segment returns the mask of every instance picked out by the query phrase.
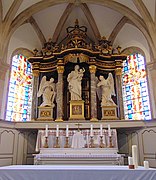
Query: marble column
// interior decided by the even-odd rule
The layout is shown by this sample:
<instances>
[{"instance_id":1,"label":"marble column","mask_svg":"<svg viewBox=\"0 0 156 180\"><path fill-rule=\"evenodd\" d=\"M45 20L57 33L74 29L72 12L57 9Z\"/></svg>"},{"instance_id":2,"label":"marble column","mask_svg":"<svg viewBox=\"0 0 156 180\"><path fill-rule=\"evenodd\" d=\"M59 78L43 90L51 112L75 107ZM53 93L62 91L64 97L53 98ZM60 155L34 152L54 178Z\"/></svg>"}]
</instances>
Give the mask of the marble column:
<instances>
[{"instance_id":1,"label":"marble column","mask_svg":"<svg viewBox=\"0 0 156 180\"><path fill-rule=\"evenodd\" d=\"M64 66L60 65L58 65L57 69L58 73L58 77L57 90L57 96L56 100L57 104L57 117L55 121L63 121L63 78Z\"/></svg>"},{"instance_id":2,"label":"marble column","mask_svg":"<svg viewBox=\"0 0 156 180\"><path fill-rule=\"evenodd\" d=\"M122 60L120 61L121 60L117 60L116 63L115 76L116 74L115 82L116 80L116 88L117 100L118 112L118 116L120 120L125 119L124 112L123 100L122 85Z\"/></svg>"},{"instance_id":3,"label":"marble column","mask_svg":"<svg viewBox=\"0 0 156 180\"><path fill-rule=\"evenodd\" d=\"M95 78L96 67L95 65L91 65L89 66L91 81L91 117L90 121L98 121L97 116L97 106L96 91L96 80L95 82L96 76Z\"/></svg>"},{"instance_id":4,"label":"marble column","mask_svg":"<svg viewBox=\"0 0 156 180\"><path fill-rule=\"evenodd\" d=\"M37 95L39 82L39 70L34 69L33 72L33 82L32 86L33 90L32 94L32 98L31 113L31 119L32 121L36 120L38 116L37 113L38 103L38 99Z\"/></svg>"},{"instance_id":5,"label":"marble column","mask_svg":"<svg viewBox=\"0 0 156 180\"><path fill-rule=\"evenodd\" d=\"M146 65L147 71L147 78L148 86L150 102L150 107L152 115L152 118L156 118L156 88L155 84L156 70L156 59L155 62L146 63L148 64Z\"/></svg>"}]
</instances>

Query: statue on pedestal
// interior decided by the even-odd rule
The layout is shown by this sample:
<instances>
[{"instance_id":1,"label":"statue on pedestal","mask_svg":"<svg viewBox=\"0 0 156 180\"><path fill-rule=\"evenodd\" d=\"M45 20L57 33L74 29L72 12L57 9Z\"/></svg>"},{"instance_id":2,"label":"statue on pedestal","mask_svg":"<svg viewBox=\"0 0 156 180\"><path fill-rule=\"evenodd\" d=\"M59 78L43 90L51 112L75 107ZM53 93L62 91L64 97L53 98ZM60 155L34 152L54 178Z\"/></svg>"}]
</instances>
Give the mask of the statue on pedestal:
<instances>
[{"instance_id":1,"label":"statue on pedestal","mask_svg":"<svg viewBox=\"0 0 156 180\"><path fill-rule=\"evenodd\" d=\"M99 78L100 81L97 83L98 91L102 91L99 93L97 94L101 94L101 106L116 106L116 105L113 100L112 98L112 94L114 96L116 96L114 88L114 81L112 73L110 73L109 72L108 77L107 79L103 78L105 77L100 75Z\"/></svg>"},{"instance_id":2,"label":"statue on pedestal","mask_svg":"<svg viewBox=\"0 0 156 180\"><path fill-rule=\"evenodd\" d=\"M114 102L112 98L112 94L114 96L116 96L114 88L114 81L112 73L109 73L108 76L108 78L106 79L102 76L99 77L99 81L100 80L97 84L97 93L100 99L101 99L102 115L102 119L117 119L117 114L116 109L117 105Z\"/></svg>"},{"instance_id":3,"label":"statue on pedestal","mask_svg":"<svg viewBox=\"0 0 156 180\"><path fill-rule=\"evenodd\" d=\"M82 79L83 75L83 74L85 71L85 69L84 68L80 69L79 65L75 65L74 71L70 71L72 72L68 74L67 80L69 84L68 89L69 87L69 91L71 95L71 100L82 100L81 89L82 89L81 84Z\"/></svg>"},{"instance_id":4,"label":"statue on pedestal","mask_svg":"<svg viewBox=\"0 0 156 180\"><path fill-rule=\"evenodd\" d=\"M38 93L37 92L37 97L43 96L41 97L43 97L43 101L41 105L40 106L40 107L44 107L48 106L53 108L55 105L54 106L54 101L56 94L54 79L52 78L48 81L46 80L46 76L42 76L44 77L41 80L41 81Z\"/></svg>"}]
</instances>

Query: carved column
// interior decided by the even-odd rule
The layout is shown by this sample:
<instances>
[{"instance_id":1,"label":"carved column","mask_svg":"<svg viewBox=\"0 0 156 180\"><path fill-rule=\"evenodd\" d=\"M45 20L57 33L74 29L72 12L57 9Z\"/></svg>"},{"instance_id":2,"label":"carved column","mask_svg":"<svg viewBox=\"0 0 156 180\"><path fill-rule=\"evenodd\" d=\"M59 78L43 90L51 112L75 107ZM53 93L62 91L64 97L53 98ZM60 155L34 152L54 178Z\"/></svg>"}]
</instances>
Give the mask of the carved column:
<instances>
[{"instance_id":1,"label":"carved column","mask_svg":"<svg viewBox=\"0 0 156 180\"><path fill-rule=\"evenodd\" d=\"M116 67L115 71L116 79L115 77L116 83L116 89L117 97L118 113L118 117L121 119L125 119L124 112L123 100L122 87L122 60L117 60L115 61L116 63Z\"/></svg>"},{"instance_id":2,"label":"carved column","mask_svg":"<svg viewBox=\"0 0 156 180\"><path fill-rule=\"evenodd\" d=\"M156 88L155 84L156 70L156 62L150 62L152 63L148 63L146 67L147 67L147 71L148 85L149 89L148 87L149 92L150 104L151 107L150 107L152 115L152 118L156 118L156 103L155 105L156 101Z\"/></svg>"},{"instance_id":3,"label":"carved column","mask_svg":"<svg viewBox=\"0 0 156 180\"><path fill-rule=\"evenodd\" d=\"M60 60L59 59L57 69L58 73L58 77L57 90L57 100L56 98L57 106L57 119L54 121L63 121L63 77L64 67L63 62L64 61Z\"/></svg>"},{"instance_id":4,"label":"carved column","mask_svg":"<svg viewBox=\"0 0 156 180\"><path fill-rule=\"evenodd\" d=\"M33 80L32 89L33 87L32 98L31 113L31 120L33 121L37 119L37 113L38 103L38 99L37 95L39 82L39 63L32 63Z\"/></svg>"},{"instance_id":5,"label":"carved column","mask_svg":"<svg viewBox=\"0 0 156 180\"><path fill-rule=\"evenodd\" d=\"M89 66L91 81L91 117L90 121L98 121L97 116L97 107L96 92L96 82L95 80L96 76L95 78L96 67L95 65L91 65Z\"/></svg>"}]
</instances>

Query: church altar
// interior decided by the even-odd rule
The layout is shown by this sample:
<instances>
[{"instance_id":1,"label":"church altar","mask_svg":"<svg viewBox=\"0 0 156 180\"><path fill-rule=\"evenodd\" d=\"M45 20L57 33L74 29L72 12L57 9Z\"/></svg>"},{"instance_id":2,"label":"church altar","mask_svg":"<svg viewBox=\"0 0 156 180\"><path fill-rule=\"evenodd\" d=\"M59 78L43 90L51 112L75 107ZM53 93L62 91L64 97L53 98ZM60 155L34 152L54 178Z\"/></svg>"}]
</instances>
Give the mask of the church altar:
<instances>
[{"instance_id":1,"label":"church altar","mask_svg":"<svg viewBox=\"0 0 156 180\"><path fill-rule=\"evenodd\" d=\"M148 170L143 167L139 167L136 169L132 170L128 169L128 166L102 166L80 165L65 165L67 166L61 165L47 165L49 166L44 165L44 166L40 165L34 166L36 165L16 165L12 166L0 167L0 179L7 180L26 180L31 179L36 180L42 180L44 179L49 180L53 179L60 180L64 179L65 180L87 180L85 179L94 180L112 179L119 180L133 180L131 179L138 180L155 180L156 174L156 170L154 169L148 169Z\"/></svg>"},{"instance_id":2,"label":"church altar","mask_svg":"<svg viewBox=\"0 0 156 180\"><path fill-rule=\"evenodd\" d=\"M115 148L83 148L79 149L67 148L41 148L40 151L40 153L34 156L34 164L37 165L52 165L56 164L56 165L60 164L61 165L65 164L66 166L67 164L69 165L73 164L78 165L84 164L89 165L87 164L96 165L124 165L124 159L123 155L119 154L117 154L117 149Z\"/></svg>"},{"instance_id":3,"label":"church altar","mask_svg":"<svg viewBox=\"0 0 156 180\"><path fill-rule=\"evenodd\" d=\"M46 136L45 130L39 130L38 133L36 145L36 152L38 152L40 148L43 148L45 143L45 134ZM56 136L56 130L49 130L48 133L48 146L49 148L53 148L55 146ZM90 133L91 133L89 129L87 130L82 130L81 133L82 134L84 138L85 148L89 148L90 142ZM93 133L94 147L97 148L99 147L100 143L100 138L101 134L100 130L94 130ZM64 130L59 130L59 142L60 148L64 148L66 139L66 131ZM105 146L105 148L110 146L110 144L108 130L104 129L103 128L102 135L103 139L103 143ZM118 149L117 140L117 134L116 129L111 129L111 136L113 148ZM68 132L69 144L70 148L72 144L72 140L73 136L77 131L78 130L69 130Z\"/></svg>"},{"instance_id":4,"label":"church altar","mask_svg":"<svg viewBox=\"0 0 156 180\"><path fill-rule=\"evenodd\" d=\"M34 165L61 164L96 164L122 165L124 164L124 160L123 155L119 154L118 155L117 136L116 129L111 129L111 134L109 134L108 130L104 129L103 130L103 131L96 129L92 132L89 130L84 130L80 131L72 130L68 131L68 134L69 144L68 148L65 147L66 139L66 131L62 130L59 131L59 133L55 130L49 130L48 133L47 132L43 130L39 130L38 133L37 141L36 146L36 151L38 151L41 153L34 155ZM59 145L57 148L55 147L56 139L58 140L56 136L57 135L59 135ZM48 148L44 148L46 136L47 135L48 135L48 140L47 139ZM76 138L80 138L78 137L80 136L82 142L83 140L84 146L82 145L81 147L81 142L77 141L77 139ZM103 147L100 148L101 141L101 137L102 137L102 141ZM93 141L93 146L90 145L92 139ZM74 136L78 134L77 133L80 135L74 138ZM110 137L111 139L111 147L110 144ZM92 138L91 139L91 135L92 133Z\"/></svg>"}]
</instances>

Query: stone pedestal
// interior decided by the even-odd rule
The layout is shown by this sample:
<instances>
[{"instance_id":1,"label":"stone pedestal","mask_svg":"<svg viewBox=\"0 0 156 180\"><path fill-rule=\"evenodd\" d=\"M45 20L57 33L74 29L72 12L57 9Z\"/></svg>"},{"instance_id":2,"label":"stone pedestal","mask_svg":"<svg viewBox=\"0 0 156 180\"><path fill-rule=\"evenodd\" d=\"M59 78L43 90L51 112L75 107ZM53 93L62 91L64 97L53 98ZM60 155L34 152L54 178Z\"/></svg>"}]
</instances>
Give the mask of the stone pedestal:
<instances>
[{"instance_id":1,"label":"stone pedestal","mask_svg":"<svg viewBox=\"0 0 156 180\"><path fill-rule=\"evenodd\" d=\"M73 120L78 120L76 119L80 120L84 120L85 119L84 116L84 101L82 100L71 100L70 103L70 118L68 119Z\"/></svg>"},{"instance_id":2,"label":"stone pedestal","mask_svg":"<svg viewBox=\"0 0 156 180\"><path fill-rule=\"evenodd\" d=\"M102 106L102 120L111 120L115 119L113 120L118 119L117 116L117 110L116 112L117 106Z\"/></svg>"},{"instance_id":3,"label":"stone pedestal","mask_svg":"<svg viewBox=\"0 0 156 180\"><path fill-rule=\"evenodd\" d=\"M53 107L38 107L39 112L38 115L38 119L36 120L53 120Z\"/></svg>"}]
</instances>

